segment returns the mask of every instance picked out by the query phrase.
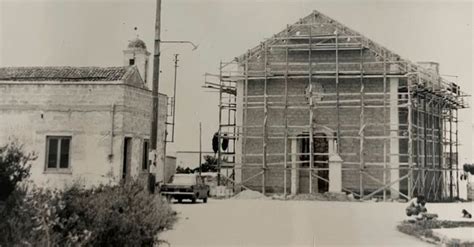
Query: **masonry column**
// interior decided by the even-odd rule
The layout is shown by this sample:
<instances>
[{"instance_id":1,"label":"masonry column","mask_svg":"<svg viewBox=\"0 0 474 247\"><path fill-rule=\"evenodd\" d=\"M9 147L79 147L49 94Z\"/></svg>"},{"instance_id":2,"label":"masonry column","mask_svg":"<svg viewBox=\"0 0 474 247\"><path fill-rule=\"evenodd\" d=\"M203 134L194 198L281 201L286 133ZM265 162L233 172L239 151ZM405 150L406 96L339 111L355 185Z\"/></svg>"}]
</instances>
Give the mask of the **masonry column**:
<instances>
[{"instance_id":1,"label":"masonry column","mask_svg":"<svg viewBox=\"0 0 474 247\"><path fill-rule=\"evenodd\" d=\"M341 158L338 154L334 153L329 156L329 192L335 193L339 193L342 192L342 160Z\"/></svg>"},{"instance_id":2,"label":"masonry column","mask_svg":"<svg viewBox=\"0 0 474 247\"><path fill-rule=\"evenodd\" d=\"M389 128L390 132L390 155L389 159L390 163L390 183L394 182L400 178L399 169L399 115L398 100L398 96L399 78L389 78L390 90L389 100L390 104L390 124ZM390 186L391 190L391 199L398 199L400 194L396 191L399 191L400 184L401 183L397 182ZM398 70L396 65L390 65L390 72L394 72Z\"/></svg>"},{"instance_id":3,"label":"masonry column","mask_svg":"<svg viewBox=\"0 0 474 247\"><path fill-rule=\"evenodd\" d=\"M290 138L291 144L291 192L292 195L296 195L298 191L299 187L299 173L297 161L297 154L296 156L297 150L297 140L296 138L292 138L291 140Z\"/></svg>"}]
</instances>

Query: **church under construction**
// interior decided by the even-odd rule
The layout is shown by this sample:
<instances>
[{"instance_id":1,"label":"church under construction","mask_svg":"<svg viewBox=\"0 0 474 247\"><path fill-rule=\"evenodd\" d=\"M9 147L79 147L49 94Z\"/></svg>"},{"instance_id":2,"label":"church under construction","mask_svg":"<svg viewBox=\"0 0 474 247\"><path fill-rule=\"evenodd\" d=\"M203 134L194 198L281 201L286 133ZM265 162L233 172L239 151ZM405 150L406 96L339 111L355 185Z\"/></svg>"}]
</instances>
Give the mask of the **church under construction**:
<instances>
[{"instance_id":1,"label":"church under construction","mask_svg":"<svg viewBox=\"0 0 474 247\"><path fill-rule=\"evenodd\" d=\"M230 144L227 150L218 150L219 169L230 171L228 176L222 174L220 180L226 180L237 190L250 189L268 193L295 194L299 193L346 192L360 199L381 198L410 198L416 195L424 195L431 201L451 200L459 195L458 134L458 110L466 108L465 95L457 84L440 76L438 64L433 62L413 63L321 13L315 11L230 62L221 62L219 74L206 74L206 86L219 90L219 140L228 139Z\"/></svg>"}]
</instances>

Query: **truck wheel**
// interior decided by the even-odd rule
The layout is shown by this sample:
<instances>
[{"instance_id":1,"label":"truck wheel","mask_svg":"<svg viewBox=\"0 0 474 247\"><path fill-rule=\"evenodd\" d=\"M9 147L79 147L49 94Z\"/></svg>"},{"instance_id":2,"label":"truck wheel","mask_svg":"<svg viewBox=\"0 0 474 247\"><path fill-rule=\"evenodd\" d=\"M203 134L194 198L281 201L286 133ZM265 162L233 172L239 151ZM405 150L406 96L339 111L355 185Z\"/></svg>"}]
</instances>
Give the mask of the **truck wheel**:
<instances>
[{"instance_id":1,"label":"truck wheel","mask_svg":"<svg viewBox=\"0 0 474 247\"><path fill-rule=\"evenodd\" d=\"M192 199L192 203L196 203L196 199L199 198L199 193L193 195L191 201Z\"/></svg>"},{"instance_id":2,"label":"truck wheel","mask_svg":"<svg viewBox=\"0 0 474 247\"><path fill-rule=\"evenodd\" d=\"M178 200L178 203L182 203L182 199L180 198L176 199Z\"/></svg>"},{"instance_id":3,"label":"truck wheel","mask_svg":"<svg viewBox=\"0 0 474 247\"><path fill-rule=\"evenodd\" d=\"M209 198L206 197L204 198L203 199L203 203L207 203L207 199Z\"/></svg>"}]
</instances>

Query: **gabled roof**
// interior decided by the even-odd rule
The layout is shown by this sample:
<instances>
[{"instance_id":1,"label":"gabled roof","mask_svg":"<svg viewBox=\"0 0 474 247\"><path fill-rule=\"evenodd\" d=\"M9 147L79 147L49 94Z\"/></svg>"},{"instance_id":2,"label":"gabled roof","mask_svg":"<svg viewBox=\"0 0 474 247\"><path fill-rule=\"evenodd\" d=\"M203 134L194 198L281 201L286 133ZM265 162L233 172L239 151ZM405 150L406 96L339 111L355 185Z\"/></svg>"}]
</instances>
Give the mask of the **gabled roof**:
<instances>
[{"instance_id":1,"label":"gabled roof","mask_svg":"<svg viewBox=\"0 0 474 247\"><path fill-rule=\"evenodd\" d=\"M428 75L434 79L439 79L440 77L410 61L402 58L399 55L346 26L331 18L315 10L313 12L292 25L288 25L286 29L274 35L273 37L266 40L259 45L251 49L246 53L237 58L237 61L245 61L248 57L252 57L260 54L263 50L265 44L269 45L281 42L281 38L298 36L300 30L306 30L305 26L312 25L321 29L325 29L325 33L315 33L312 35L329 36L334 36L337 32L337 35L351 37L351 41L349 42L360 43L365 48L369 49L377 56L382 59L393 61L403 61L411 67L409 69L405 68L405 72L418 71Z\"/></svg>"},{"instance_id":2,"label":"gabled roof","mask_svg":"<svg viewBox=\"0 0 474 247\"><path fill-rule=\"evenodd\" d=\"M287 28L276 34L271 38L266 40L261 44L249 50L249 53L252 55L261 51L264 43L269 44L276 41L273 38L280 37L295 36L298 31L305 28L301 25L324 25L332 27L332 32L323 33L315 34L313 35L330 35L336 32L340 35L345 36L353 36L361 38L353 41L354 42L362 42L365 47L375 52L377 55L382 56L396 60L401 59L399 55L386 48L355 31L335 20L325 15L318 11L313 10L313 12L292 25L288 25ZM243 59L246 54L243 54L238 58Z\"/></svg>"},{"instance_id":3,"label":"gabled roof","mask_svg":"<svg viewBox=\"0 0 474 247\"><path fill-rule=\"evenodd\" d=\"M60 66L56 67L8 67L0 68L0 81L57 81L61 82L102 81L118 81L127 79L131 75L137 70L135 66L105 67L75 67Z\"/></svg>"}]
</instances>

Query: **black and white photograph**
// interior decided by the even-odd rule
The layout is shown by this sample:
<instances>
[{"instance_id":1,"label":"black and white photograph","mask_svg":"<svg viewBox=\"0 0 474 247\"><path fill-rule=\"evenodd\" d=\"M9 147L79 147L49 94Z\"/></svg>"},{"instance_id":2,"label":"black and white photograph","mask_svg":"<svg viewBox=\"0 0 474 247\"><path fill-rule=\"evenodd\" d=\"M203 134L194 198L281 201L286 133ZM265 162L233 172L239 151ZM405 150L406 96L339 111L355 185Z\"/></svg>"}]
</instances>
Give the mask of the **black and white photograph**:
<instances>
[{"instance_id":1,"label":"black and white photograph","mask_svg":"<svg viewBox=\"0 0 474 247\"><path fill-rule=\"evenodd\" d=\"M54 247L58 246L263 247L368 246L474 246L474 81L474 0L75 0L0 0L0 247L21 246Z\"/></svg>"}]
</instances>

